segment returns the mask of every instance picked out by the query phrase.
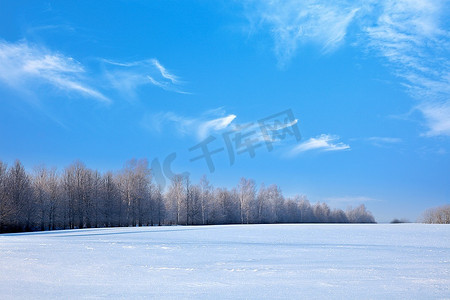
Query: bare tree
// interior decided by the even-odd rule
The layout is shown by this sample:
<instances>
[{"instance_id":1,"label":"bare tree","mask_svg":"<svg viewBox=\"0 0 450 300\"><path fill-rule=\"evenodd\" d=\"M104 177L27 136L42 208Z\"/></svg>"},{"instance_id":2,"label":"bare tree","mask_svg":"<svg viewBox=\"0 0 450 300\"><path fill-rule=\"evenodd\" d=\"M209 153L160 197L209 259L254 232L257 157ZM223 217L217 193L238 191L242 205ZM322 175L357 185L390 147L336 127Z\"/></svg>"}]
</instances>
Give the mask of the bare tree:
<instances>
[{"instance_id":1,"label":"bare tree","mask_svg":"<svg viewBox=\"0 0 450 300\"><path fill-rule=\"evenodd\" d=\"M150 188L151 180L151 173L148 165L148 161L145 159L140 160L132 159L126 163L124 167L119 174L118 179L118 184L126 209L126 218L129 226L142 226L143 224L148 222L149 210L151 198L151 192Z\"/></svg>"},{"instance_id":2,"label":"bare tree","mask_svg":"<svg viewBox=\"0 0 450 300\"><path fill-rule=\"evenodd\" d=\"M0 233L7 231L6 226L10 224L14 214L15 214L15 208L10 201L9 192L8 188L9 188L8 182L7 165L0 161Z\"/></svg>"},{"instance_id":3,"label":"bare tree","mask_svg":"<svg viewBox=\"0 0 450 300\"><path fill-rule=\"evenodd\" d=\"M295 199L298 203L298 205L300 212L300 218L297 222L306 223L310 223L314 221L314 214L311 205L309 201L306 197L302 196L296 196Z\"/></svg>"},{"instance_id":4,"label":"bare tree","mask_svg":"<svg viewBox=\"0 0 450 300\"><path fill-rule=\"evenodd\" d=\"M229 192L225 189L221 188L217 188L211 196L210 201L210 210L208 213L209 217L208 218L208 224L219 224L232 223L230 217L228 213L228 208L230 200Z\"/></svg>"},{"instance_id":5,"label":"bare tree","mask_svg":"<svg viewBox=\"0 0 450 300\"><path fill-rule=\"evenodd\" d=\"M47 171L47 183L46 188L47 186L48 200L48 222L49 230L53 230L61 226L61 220L58 220L58 211L64 208L64 204L62 200L60 200L64 198L61 195L60 181L57 174L56 168L53 168Z\"/></svg>"},{"instance_id":6,"label":"bare tree","mask_svg":"<svg viewBox=\"0 0 450 300\"><path fill-rule=\"evenodd\" d=\"M49 169L43 165L42 165L35 168L31 179L33 190L33 194L36 207L36 220L39 224L40 230L52 230L62 226L58 224L58 209L62 208L60 188L58 175L55 168L51 168Z\"/></svg>"},{"instance_id":7,"label":"bare tree","mask_svg":"<svg viewBox=\"0 0 450 300\"><path fill-rule=\"evenodd\" d=\"M297 199L287 198L285 202L286 209L285 222L290 223L297 223L301 222L301 213L300 209L299 204L296 200Z\"/></svg>"},{"instance_id":8,"label":"bare tree","mask_svg":"<svg viewBox=\"0 0 450 300\"><path fill-rule=\"evenodd\" d=\"M153 197L155 204L155 210L154 215L155 213L155 219L157 220L158 226L162 226L164 218L165 217L166 209L164 202L164 198L163 196L161 187L158 185L154 190Z\"/></svg>"},{"instance_id":9,"label":"bare tree","mask_svg":"<svg viewBox=\"0 0 450 300\"><path fill-rule=\"evenodd\" d=\"M64 189L67 199L68 211L67 215L68 221L68 225L70 229L77 228L85 228L85 219L87 203L88 199L86 194L88 189L87 182L88 182L86 166L81 161L76 161L65 169L63 176L63 183Z\"/></svg>"},{"instance_id":10,"label":"bare tree","mask_svg":"<svg viewBox=\"0 0 450 300\"><path fill-rule=\"evenodd\" d=\"M182 209L186 194L184 190L183 176L179 175L175 175L171 180L171 184L166 195L166 199L167 205L169 212L169 222L177 224L181 224L182 220L183 220Z\"/></svg>"},{"instance_id":11,"label":"bare tree","mask_svg":"<svg viewBox=\"0 0 450 300\"><path fill-rule=\"evenodd\" d=\"M190 212L192 204L190 203L192 202L191 197L192 196L191 189L190 179L189 176L182 177L185 184L185 204L186 212L185 210L186 216L186 225L189 225L189 221L191 213Z\"/></svg>"},{"instance_id":12,"label":"bare tree","mask_svg":"<svg viewBox=\"0 0 450 300\"><path fill-rule=\"evenodd\" d=\"M202 208L201 197L202 199L201 187L198 185L194 185L190 187L189 194L190 203L189 216L190 224L192 225L196 225L203 224L202 215Z\"/></svg>"},{"instance_id":13,"label":"bare tree","mask_svg":"<svg viewBox=\"0 0 450 300\"><path fill-rule=\"evenodd\" d=\"M49 175L46 167L42 165L34 169L34 174L32 177L32 182L34 193L35 200L37 205L39 209L38 211L38 215L41 230L45 230L49 226L47 222L48 220L50 201L50 190L48 185L49 181L48 179Z\"/></svg>"},{"instance_id":14,"label":"bare tree","mask_svg":"<svg viewBox=\"0 0 450 300\"><path fill-rule=\"evenodd\" d=\"M113 175L111 172L107 172L107 173L103 175L102 184L102 201L101 206L102 206L104 226L108 227L115 226L121 226L122 224L121 220L123 208L120 196L120 192L118 188Z\"/></svg>"},{"instance_id":15,"label":"bare tree","mask_svg":"<svg viewBox=\"0 0 450 300\"><path fill-rule=\"evenodd\" d=\"M239 198L240 202L240 210L241 222L242 224L247 223L247 224L253 221L252 218L253 217L252 213L255 206L254 204L255 200L256 188L255 182L251 179L240 178L241 179L238 185Z\"/></svg>"},{"instance_id":16,"label":"bare tree","mask_svg":"<svg viewBox=\"0 0 450 300\"><path fill-rule=\"evenodd\" d=\"M31 181L22 164L17 160L9 170L8 174L9 184L9 193L13 207L15 224L16 230L21 230L30 231L33 226L33 219L36 207L32 195Z\"/></svg>"},{"instance_id":17,"label":"bare tree","mask_svg":"<svg viewBox=\"0 0 450 300\"><path fill-rule=\"evenodd\" d=\"M270 204L271 202L271 206L273 209L273 216L271 216L271 223L274 222L280 223L285 222L286 211L285 206L285 201L280 188L276 185L274 184L269 186L267 190L268 192L268 199Z\"/></svg>"},{"instance_id":18,"label":"bare tree","mask_svg":"<svg viewBox=\"0 0 450 300\"><path fill-rule=\"evenodd\" d=\"M199 187L200 185L200 197L201 213L202 223L203 225L207 224L208 215L209 209L208 205L209 201L208 200L212 196L211 192L212 188L206 176L207 175L203 175L200 180Z\"/></svg>"}]
</instances>

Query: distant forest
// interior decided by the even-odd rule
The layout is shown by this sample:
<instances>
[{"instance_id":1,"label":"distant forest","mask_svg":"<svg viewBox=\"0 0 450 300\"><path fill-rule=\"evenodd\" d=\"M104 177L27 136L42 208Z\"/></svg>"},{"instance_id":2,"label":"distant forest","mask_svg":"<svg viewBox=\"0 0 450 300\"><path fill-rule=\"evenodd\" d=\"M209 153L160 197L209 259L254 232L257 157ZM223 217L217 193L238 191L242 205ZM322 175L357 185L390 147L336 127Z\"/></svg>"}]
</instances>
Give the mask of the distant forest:
<instances>
[{"instance_id":1,"label":"distant forest","mask_svg":"<svg viewBox=\"0 0 450 300\"><path fill-rule=\"evenodd\" d=\"M375 219L364 205L346 210L332 209L325 203L317 203L313 205L303 196L285 198L277 185L256 185L254 180L242 178L235 188L213 188L204 175L198 184L192 184L188 176L175 175L170 184L164 191L155 183L147 159L138 160L134 159L127 162L123 168L116 172L101 172L87 168L82 162L76 161L59 173L56 169L42 166L36 168L28 174L19 160L9 167L0 161L0 232L11 232L64 229L133 226L172 225L243 224L276 223L374 223Z\"/></svg>"}]
</instances>

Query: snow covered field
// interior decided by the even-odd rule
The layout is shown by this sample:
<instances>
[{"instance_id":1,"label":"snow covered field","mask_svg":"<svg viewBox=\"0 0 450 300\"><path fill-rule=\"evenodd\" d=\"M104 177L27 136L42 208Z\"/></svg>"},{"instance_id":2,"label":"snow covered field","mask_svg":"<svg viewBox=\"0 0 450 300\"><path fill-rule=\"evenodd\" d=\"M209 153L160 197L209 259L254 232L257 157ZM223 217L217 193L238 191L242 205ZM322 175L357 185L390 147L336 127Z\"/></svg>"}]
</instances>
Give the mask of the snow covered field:
<instances>
[{"instance_id":1,"label":"snow covered field","mask_svg":"<svg viewBox=\"0 0 450 300\"><path fill-rule=\"evenodd\" d=\"M440 225L406 224L386 225L242 225L191 227L155 227L96 229L0 235L0 299L21 298L146 298L282 298L378 298L450 298L450 226Z\"/></svg>"}]
</instances>

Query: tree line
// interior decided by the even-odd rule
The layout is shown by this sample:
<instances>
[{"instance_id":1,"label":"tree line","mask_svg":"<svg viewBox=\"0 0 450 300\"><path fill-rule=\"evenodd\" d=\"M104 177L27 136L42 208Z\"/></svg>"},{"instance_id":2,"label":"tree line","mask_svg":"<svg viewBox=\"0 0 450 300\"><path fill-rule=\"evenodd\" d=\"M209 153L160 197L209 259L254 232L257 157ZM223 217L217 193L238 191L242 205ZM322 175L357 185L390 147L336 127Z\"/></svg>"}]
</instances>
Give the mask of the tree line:
<instances>
[{"instance_id":1,"label":"tree line","mask_svg":"<svg viewBox=\"0 0 450 300\"><path fill-rule=\"evenodd\" d=\"M27 173L23 165L18 160L10 167L0 161L0 232L9 232L104 227L171 225L253 224L260 223L375 223L374 218L364 205L345 211L338 209L332 209L325 203L311 204L305 196L284 197L280 188L276 185L262 185L258 188L254 180L242 178L235 188L214 188L204 175L197 184L193 184L188 176L175 175L171 180L170 186L164 190L154 182L147 160L132 159L118 172L102 172L88 168L81 161L76 161L59 173L56 169L43 166L35 167L31 173Z\"/></svg>"}]
</instances>

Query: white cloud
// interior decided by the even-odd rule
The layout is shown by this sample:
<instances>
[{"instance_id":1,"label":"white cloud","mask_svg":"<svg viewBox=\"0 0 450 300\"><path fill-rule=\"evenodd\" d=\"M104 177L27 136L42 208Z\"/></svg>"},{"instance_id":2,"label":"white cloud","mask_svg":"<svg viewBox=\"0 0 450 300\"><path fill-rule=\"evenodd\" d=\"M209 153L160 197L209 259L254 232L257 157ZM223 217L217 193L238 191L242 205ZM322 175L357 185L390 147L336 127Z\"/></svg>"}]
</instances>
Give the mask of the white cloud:
<instances>
[{"instance_id":1,"label":"white cloud","mask_svg":"<svg viewBox=\"0 0 450 300\"><path fill-rule=\"evenodd\" d=\"M160 132L162 128L166 129L166 126L170 125L174 126L177 131L180 135L194 135L199 140L205 139L208 135L216 133L229 128L236 116L233 114L225 114L222 108L217 110L212 110L204 113L198 117L185 117L172 112L168 112L148 115L143 119L143 124L147 129Z\"/></svg>"},{"instance_id":2,"label":"white cloud","mask_svg":"<svg viewBox=\"0 0 450 300\"><path fill-rule=\"evenodd\" d=\"M227 113L221 106L220 108L210 110L203 112L199 117L190 117L182 116L173 112L166 112L154 114L149 114L144 117L142 124L145 128L151 131L155 131L159 133L171 126L176 129L177 133L182 136L193 136L198 140L203 140L210 135L219 134L226 132L233 133L244 132L248 134L253 143L281 143L284 139L282 131L289 127L296 125L298 120L294 120L285 124L279 124L274 131L278 131L281 135L264 135L258 122L238 123L234 120L238 117L234 114Z\"/></svg>"},{"instance_id":3,"label":"white cloud","mask_svg":"<svg viewBox=\"0 0 450 300\"><path fill-rule=\"evenodd\" d=\"M298 123L298 119L294 119L293 121L289 122L286 123L278 126L277 129L278 130L282 130L286 128L291 127L297 124Z\"/></svg>"},{"instance_id":4,"label":"white cloud","mask_svg":"<svg viewBox=\"0 0 450 300\"><path fill-rule=\"evenodd\" d=\"M450 36L447 30L443 28L441 23L445 17L444 12L449 10L444 1L401 0L384 0L383 5L383 10L375 25L364 29L369 37L369 46L386 59L389 65L393 68L396 75L404 80L404 84L411 96L421 101L415 108L423 114L428 130L425 134L427 136L450 135L450 63L449 59L450 51Z\"/></svg>"},{"instance_id":5,"label":"white cloud","mask_svg":"<svg viewBox=\"0 0 450 300\"><path fill-rule=\"evenodd\" d=\"M400 138L384 137L370 137L366 139L374 142L391 143L400 143L402 140Z\"/></svg>"},{"instance_id":6,"label":"white cloud","mask_svg":"<svg viewBox=\"0 0 450 300\"><path fill-rule=\"evenodd\" d=\"M300 44L310 42L316 43L320 45L325 53L333 50L339 46L345 38L348 28L360 8L354 2L346 1L335 2L327 1L303 0L286 0L260 1L248 0L246 3L246 14L251 23L255 26L268 26L275 41L275 51L280 65L286 64L294 55Z\"/></svg>"},{"instance_id":7,"label":"white cloud","mask_svg":"<svg viewBox=\"0 0 450 300\"><path fill-rule=\"evenodd\" d=\"M97 90L91 87L86 83L84 67L78 62L72 58L30 44L24 41L16 43L10 43L0 40L0 81L6 84L10 87L20 91L32 91L34 84L40 85L45 84L50 85L64 91L75 93L104 102L110 102L110 99Z\"/></svg>"},{"instance_id":8,"label":"white cloud","mask_svg":"<svg viewBox=\"0 0 450 300\"><path fill-rule=\"evenodd\" d=\"M397 144L402 142L402 139L398 138L388 137L370 137L366 139L369 142L373 145L379 147L384 147L387 145Z\"/></svg>"},{"instance_id":9,"label":"white cloud","mask_svg":"<svg viewBox=\"0 0 450 300\"><path fill-rule=\"evenodd\" d=\"M154 59L151 60L151 61L155 67L159 70L161 74L164 78L169 80L173 83L175 84L179 82L178 81L177 76L174 75L168 72L166 68L161 65L158 60Z\"/></svg>"},{"instance_id":10,"label":"white cloud","mask_svg":"<svg viewBox=\"0 0 450 300\"><path fill-rule=\"evenodd\" d=\"M337 142L339 139L339 137L333 135L323 134L317 137L308 139L308 140L296 146L291 150L291 154L293 155L312 150L329 151L334 151L345 150L350 149L350 146L341 142Z\"/></svg>"},{"instance_id":11,"label":"white cloud","mask_svg":"<svg viewBox=\"0 0 450 300\"><path fill-rule=\"evenodd\" d=\"M153 85L160 87L164 89L167 89L167 84L163 83L160 82L156 80L152 77L148 75L147 76L147 77Z\"/></svg>"},{"instance_id":12,"label":"white cloud","mask_svg":"<svg viewBox=\"0 0 450 300\"><path fill-rule=\"evenodd\" d=\"M182 83L177 76L171 73L156 59L147 59L147 60L128 62L117 62L109 60L103 60L105 67L105 75L112 87L120 91L125 97L136 97L136 94L139 87L151 84L164 90L184 94L189 94L181 89Z\"/></svg>"},{"instance_id":13,"label":"white cloud","mask_svg":"<svg viewBox=\"0 0 450 300\"><path fill-rule=\"evenodd\" d=\"M203 139L207 137L211 131L219 131L224 129L228 127L232 121L236 118L236 115L232 114L229 115L224 117L218 118L212 120L201 122L198 129L198 135L200 139Z\"/></svg>"},{"instance_id":14,"label":"white cloud","mask_svg":"<svg viewBox=\"0 0 450 300\"><path fill-rule=\"evenodd\" d=\"M363 204L369 202L380 201L378 200L370 197L364 196L342 196L338 197L329 197L324 199L326 203L332 204L336 206L346 205L347 206Z\"/></svg>"},{"instance_id":15,"label":"white cloud","mask_svg":"<svg viewBox=\"0 0 450 300\"><path fill-rule=\"evenodd\" d=\"M418 107L423 113L426 119L429 129L424 135L427 136L439 136L441 135L450 136L450 98L449 101L441 103L424 103L418 106Z\"/></svg>"},{"instance_id":16,"label":"white cloud","mask_svg":"<svg viewBox=\"0 0 450 300\"><path fill-rule=\"evenodd\" d=\"M450 116L448 112L450 104L450 35L447 27L450 5L448 1L436 0L386 0L376 1L372 0L362 1L292 0L275 0L271 1L255 0L246 0L245 5L245 13L254 29L268 28L273 37L275 45L275 53L281 66L287 64L303 43L314 43L320 45L326 53L342 45L349 33L350 24L355 24L355 37L359 39L358 46L365 45L383 59L396 76L403 80L403 84L411 96L420 102L413 107L423 115L427 130L423 136L450 136Z\"/></svg>"}]
</instances>

